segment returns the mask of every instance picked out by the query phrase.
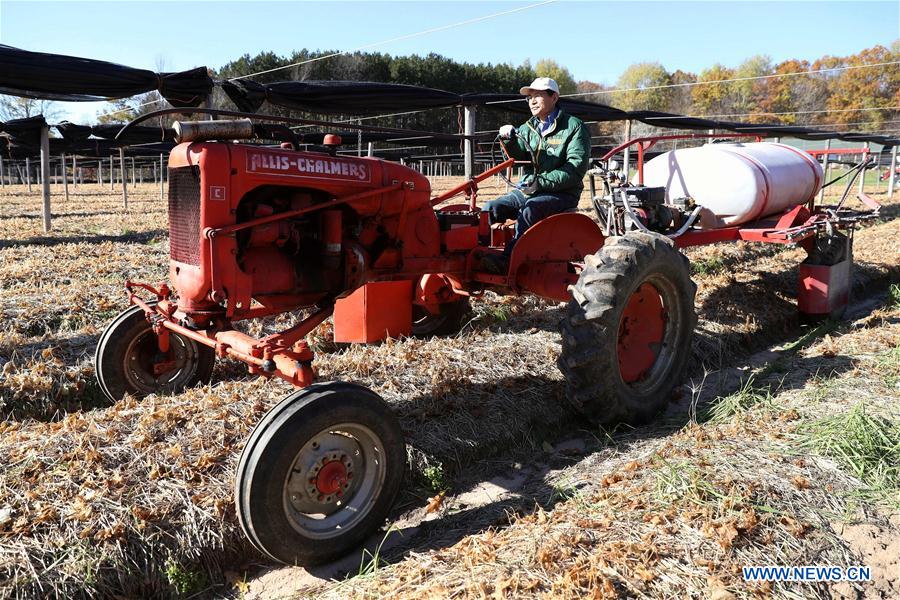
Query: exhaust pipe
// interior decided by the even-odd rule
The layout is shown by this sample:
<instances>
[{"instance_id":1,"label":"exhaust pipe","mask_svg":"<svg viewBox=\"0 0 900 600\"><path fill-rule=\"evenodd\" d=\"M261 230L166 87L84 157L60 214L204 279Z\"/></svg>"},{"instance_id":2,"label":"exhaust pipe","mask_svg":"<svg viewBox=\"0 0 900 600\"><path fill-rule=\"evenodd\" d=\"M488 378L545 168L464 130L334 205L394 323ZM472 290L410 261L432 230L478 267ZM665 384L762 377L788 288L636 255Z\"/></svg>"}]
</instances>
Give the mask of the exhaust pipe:
<instances>
[{"instance_id":1,"label":"exhaust pipe","mask_svg":"<svg viewBox=\"0 0 900 600\"><path fill-rule=\"evenodd\" d=\"M255 137L254 128L250 119L234 120L196 121L176 121L173 126L175 133L175 139L176 143L215 140L251 139Z\"/></svg>"}]
</instances>

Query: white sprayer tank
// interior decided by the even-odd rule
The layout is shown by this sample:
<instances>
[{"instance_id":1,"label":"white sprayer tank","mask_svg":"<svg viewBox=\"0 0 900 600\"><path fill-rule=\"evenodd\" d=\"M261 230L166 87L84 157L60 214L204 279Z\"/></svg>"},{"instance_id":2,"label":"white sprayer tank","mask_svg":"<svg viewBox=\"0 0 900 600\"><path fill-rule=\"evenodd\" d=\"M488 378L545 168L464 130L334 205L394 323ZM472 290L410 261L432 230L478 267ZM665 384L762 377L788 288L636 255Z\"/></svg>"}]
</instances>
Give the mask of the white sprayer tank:
<instances>
[{"instance_id":1,"label":"white sprayer tank","mask_svg":"<svg viewBox=\"0 0 900 600\"><path fill-rule=\"evenodd\" d=\"M644 167L644 185L652 187L666 187L666 202L689 195L699 205L708 209L720 219L718 225L737 225L782 212L794 206L807 203L816 195L822 185L823 171L817 160L805 152L780 143L759 142L755 143L718 143L667 152L648 161Z\"/></svg>"}]
</instances>

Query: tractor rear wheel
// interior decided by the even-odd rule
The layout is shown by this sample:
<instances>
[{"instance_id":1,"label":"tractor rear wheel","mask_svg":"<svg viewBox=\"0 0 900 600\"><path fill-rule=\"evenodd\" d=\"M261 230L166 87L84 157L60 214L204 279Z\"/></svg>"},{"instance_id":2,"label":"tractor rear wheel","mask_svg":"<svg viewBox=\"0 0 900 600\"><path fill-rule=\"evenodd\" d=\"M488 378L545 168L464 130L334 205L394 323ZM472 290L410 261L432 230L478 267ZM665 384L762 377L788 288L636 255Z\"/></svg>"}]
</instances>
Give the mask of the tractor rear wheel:
<instances>
[{"instance_id":1,"label":"tractor rear wheel","mask_svg":"<svg viewBox=\"0 0 900 600\"><path fill-rule=\"evenodd\" d=\"M572 298L568 305L566 317L561 321L562 349L558 364L566 380L566 397L575 408L593 421L602 424L623 422L633 424L649 421L665 406L675 386L679 383L689 357L697 318L694 303L697 288L690 278L689 263L668 238L659 234L631 233L624 236L608 238L598 253L586 257L585 266L576 284L570 287Z\"/></svg>"},{"instance_id":2,"label":"tractor rear wheel","mask_svg":"<svg viewBox=\"0 0 900 600\"><path fill-rule=\"evenodd\" d=\"M169 336L170 348L168 353L162 354L159 350L157 337L140 306L132 306L121 313L113 320L100 337L95 355L95 369L99 386L108 399L114 402L123 398L127 393L140 398L153 393L178 393L199 383L206 383L210 381L215 361L215 353L213 349L172 332Z\"/></svg>"},{"instance_id":3,"label":"tractor rear wheel","mask_svg":"<svg viewBox=\"0 0 900 600\"><path fill-rule=\"evenodd\" d=\"M383 524L401 485L406 463L405 443L398 420L386 403L371 390L351 383L334 382L314 385L291 394L272 409L254 429L241 455L236 475L235 494L238 520L251 543L265 555L285 564L316 565L336 559L358 546Z\"/></svg>"},{"instance_id":4,"label":"tractor rear wheel","mask_svg":"<svg viewBox=\"0 0 900 600\"><path fill-rule=\"evenodd\" d=\"M432 313L424 306L413 304L412 321L412 335L416 337L424 337L452 335L458 332L462 327L471 309L468 297L460 297L457 301L439 304L439 314Z\"/></svg>"}]
</instances>

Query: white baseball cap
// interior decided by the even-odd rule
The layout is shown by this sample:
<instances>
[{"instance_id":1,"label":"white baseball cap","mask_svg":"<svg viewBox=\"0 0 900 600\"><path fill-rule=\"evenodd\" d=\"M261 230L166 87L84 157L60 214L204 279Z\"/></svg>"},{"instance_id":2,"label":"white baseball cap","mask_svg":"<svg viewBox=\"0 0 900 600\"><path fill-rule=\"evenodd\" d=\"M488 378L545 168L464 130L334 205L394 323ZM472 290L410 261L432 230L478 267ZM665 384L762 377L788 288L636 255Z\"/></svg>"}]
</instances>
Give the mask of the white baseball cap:
<instances>
[{"instance_id":1,"label":"white baseball cap","mask_svg":"<svg viewBox=\"0 0 900 600\"><path fill-rule=\"evenodd\" d=\"M551 78L545 77L538 77L532 82L530 86L520 88L520 94L524 95L528 95L535 91L552 91L559 95L559 88L557 82Z\"/></svg>"}]
</instances>

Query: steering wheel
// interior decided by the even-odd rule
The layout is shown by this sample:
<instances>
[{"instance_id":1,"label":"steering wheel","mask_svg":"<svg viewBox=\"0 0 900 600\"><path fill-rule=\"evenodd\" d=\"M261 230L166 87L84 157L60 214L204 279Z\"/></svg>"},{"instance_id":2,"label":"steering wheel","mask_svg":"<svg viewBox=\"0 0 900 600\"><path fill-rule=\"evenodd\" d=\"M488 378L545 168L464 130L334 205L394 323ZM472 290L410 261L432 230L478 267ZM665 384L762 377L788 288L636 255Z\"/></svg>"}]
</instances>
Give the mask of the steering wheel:
<instances>
[{"instance_id":1,"label":"steering wheel","mask_svg":"<svg viewBox=\"0 0 900 600\"><path fill-rule=\"evenodd\" d=\"M491 167L495 166L503 162L502 156L498 158L497 152L498 144L502 152L507 158L511 158L508 153L505 145L499 134L493 140L491 148ZM528 144L523 144L525 145L531 159L531 163L534 169L536 174L538 167L537 155L533 148ZM505 183L511 187L516 187L516 184L509 179L503 171L497 173Z\"/></svg>"}]
</instances>

